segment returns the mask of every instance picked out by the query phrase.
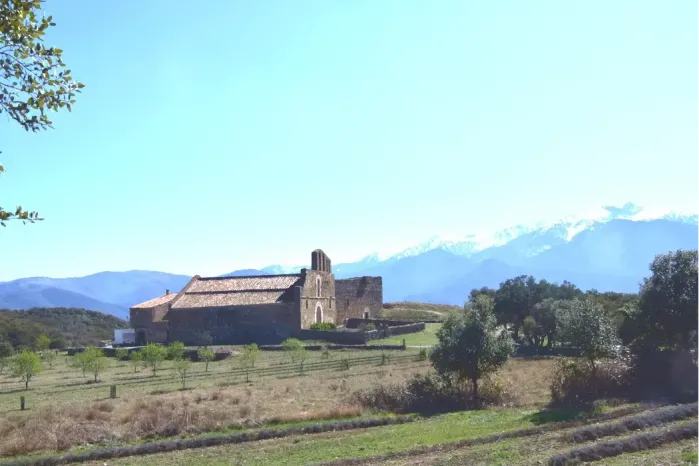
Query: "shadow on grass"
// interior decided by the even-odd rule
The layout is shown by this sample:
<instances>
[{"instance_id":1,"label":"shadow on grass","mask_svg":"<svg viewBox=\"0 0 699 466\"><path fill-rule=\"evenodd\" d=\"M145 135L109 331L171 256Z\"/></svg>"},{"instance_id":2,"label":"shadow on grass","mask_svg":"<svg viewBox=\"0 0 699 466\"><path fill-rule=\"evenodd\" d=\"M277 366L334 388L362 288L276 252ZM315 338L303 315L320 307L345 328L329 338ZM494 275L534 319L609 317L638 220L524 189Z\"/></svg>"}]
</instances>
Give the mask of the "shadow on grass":
<instances>
[{"instance_id":1,"label":"shadow on grass","mask_svg":"<svg viewBox=\"0 0 699 466\"><path fill-rule=\"evenodd\" d=\"M543 425L551 423L563 422L580 420L584 420L602 413L601 407L590 405L586 406L572 407L550 408L545 408L524 418L535 425Z\"/></svg>"}]
</instances>

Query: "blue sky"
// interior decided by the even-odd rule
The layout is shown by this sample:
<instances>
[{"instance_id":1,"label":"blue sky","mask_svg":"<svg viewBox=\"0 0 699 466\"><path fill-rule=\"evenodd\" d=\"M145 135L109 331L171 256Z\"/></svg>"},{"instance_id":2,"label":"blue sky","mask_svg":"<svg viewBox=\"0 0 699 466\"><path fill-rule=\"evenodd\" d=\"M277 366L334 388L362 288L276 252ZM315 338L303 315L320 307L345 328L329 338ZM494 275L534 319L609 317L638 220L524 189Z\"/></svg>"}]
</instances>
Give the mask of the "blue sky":
<instances>
[{"instance_id":1,"label":"blue sky","mask_svg":"<svg viewBox=\"0 0 699 466\"><path fill-rule=\"evenodd\" d=\"M478 232L567 215L598 205L633 203L697 211L697 3L685 1L495 1L491 2L383 0L324 1L280 0L265 2L221 0L206 2L48 0L44 6L57 23L46 42L63 48L73 75L87 85L71 113L54 115L55 129L41 134L25 133L2 114L0 158L7 171L0 180L2 206L37 209L47 220L36 225L11 224L1 232L0 281L27 276L77 276L105 270L147 269L190 274L218 274L239 268L307 262L311 249L321 247L337 262L419 242L434 234Z\"/></svg>"}]
</instances>

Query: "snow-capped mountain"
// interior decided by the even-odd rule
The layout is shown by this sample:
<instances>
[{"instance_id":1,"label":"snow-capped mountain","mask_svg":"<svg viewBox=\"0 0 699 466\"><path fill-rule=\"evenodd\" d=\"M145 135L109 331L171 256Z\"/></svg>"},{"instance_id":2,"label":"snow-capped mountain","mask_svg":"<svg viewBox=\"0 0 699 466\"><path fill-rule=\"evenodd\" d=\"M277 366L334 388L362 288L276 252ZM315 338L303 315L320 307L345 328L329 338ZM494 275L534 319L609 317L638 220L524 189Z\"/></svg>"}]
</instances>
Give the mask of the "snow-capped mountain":
<instances>
[{"instance_id":1,"label":"snow-capped mountain","mask_svg":"<svg viewBox=\"0 0 699 466\"><path fill-rule=\"evenodd\" d=\"M698 214L682 213L654 208L644 208L630 202L620 207L605 206L591 210L580 215L566 217L552 222L541 222L531 225L518 225L490 233L465 235L458 239L453 236L433 236L423 242L405 249L395 254L376 254L385 261L391 261L419 255L434 249L440 249L465 257L481 256L482 259L491 258L490 254L479 254L488 249L507 245L520 238L527 240L518 242L520 247L519 254L525 257L533 257L556 246L570 241L582 232L613 220L645 221L662 219L694 225L698 224Z\"/></svg>"},{"instance_id":2,"label":"snow-capped mountain","mask_svg":"<svg viewBox=\"0 0 699 466\"><path fill-rule=\"evenodd\" d=\"M426 241L396 253L386 255L370 254L357 261L347 263L333 262L333 272L338 279L368 275L383 277L385 302L411 300L462 305L471 289L484 286L495 287L504 280L524 274L554 282L570 281L582 289L594 288L600 291L635 292L643 278L648 275L648 266L656 255L679 249L696 249L699 242L697 214L645 208L628 203L621 207L607 206L580 215L549 222L515 226L489 234L449 235L431 237ZM190 277L150 271L130 271L125 272L104 272L89 276L66 279L32 278L0 283L0 308L23 309L34 307L80 307L124 316L129 306L150 299L167 289L178 292ZM231 276L267 274L296 273L304 266L271 265L260 270L245 269L229 272ZM337 251L327 251L332 257Z\"/></svg>"}]
</instances>

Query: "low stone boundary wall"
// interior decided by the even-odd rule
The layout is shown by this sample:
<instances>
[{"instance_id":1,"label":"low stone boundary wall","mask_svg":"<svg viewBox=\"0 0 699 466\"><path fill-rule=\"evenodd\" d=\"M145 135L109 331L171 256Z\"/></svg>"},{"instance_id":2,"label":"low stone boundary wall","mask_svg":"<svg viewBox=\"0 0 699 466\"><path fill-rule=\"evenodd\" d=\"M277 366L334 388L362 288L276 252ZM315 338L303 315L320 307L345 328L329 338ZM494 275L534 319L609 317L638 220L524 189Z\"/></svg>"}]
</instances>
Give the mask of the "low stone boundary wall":
<instances>
[{"instance_id":1,"label":"low stone boundary wall","mask_svg":"<svg viewBox=\"0 0 699 466\"><path fill-rule=\"evenodd\" d=\"M363 345L372 340L387 338L393 336L419 332L425 330L425 324L421 322L417 323L412 323L396 326L383 327L376 330L364 331L356 330L352 329L343 331L341 330L334 331L312 330L302 329L300 334L299 339L304 340L320 340L342 345Z\"/></svg>"},{"instance_id":2,"label":"low stone boundary wall","mask_svg":"<svg viewBox=\"0 0 699 466\"><path fill-rule=\"evenodd\" d=\"M377 326L381 325L392 326L399 326L409 324L415 322L398 320L378 319L349 318L344 319L344 326L349 329L355 329L359 328L362 324L366 325L371 323Z\"/></svg>"}]
</instances>

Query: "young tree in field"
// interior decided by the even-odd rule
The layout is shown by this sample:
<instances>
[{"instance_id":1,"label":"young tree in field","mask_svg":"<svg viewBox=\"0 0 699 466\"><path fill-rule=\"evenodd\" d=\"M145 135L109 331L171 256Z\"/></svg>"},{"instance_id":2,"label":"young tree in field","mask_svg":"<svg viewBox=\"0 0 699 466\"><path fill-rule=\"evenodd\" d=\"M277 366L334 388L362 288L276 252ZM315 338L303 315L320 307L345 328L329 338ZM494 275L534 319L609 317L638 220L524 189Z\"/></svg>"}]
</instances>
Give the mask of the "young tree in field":
<instances>
[{"instance_id":1,"label":"young tree in field","mask_svg":"<svg viewBox=\"0 0 699 466\"><path fill-rule=\"evenodd\" d=\"M52 368L52 363L56 354L48 350L51 342L51 338L44 334L39 334L36 338L34 342L34 350L40 355L41 359L45 361L48 364L49 368Z\"/></svg>"},{"instance_id":2,"label":"young tree in field","mask_svg":"<svg viewBox=\"0 0 699 466\"><path fill-rule=\"evenodd\" d=\"M292 363L296 362L298 356L301 354L302 350L305 350L303 343L299 340L295 338L288 338L282 342L283 349L290 358Z\"/></svg>"},{"instance_id":3,"label":"young tree in field","mask_svg":"<svg viewBox=\"0 0 699 466\"><path fill-rule=\"evenodd\" d=\"M645 279L640 291L638 311L635 315L637 338L641 344L654 348L664 348L696 352L697 346L698 296L698 250L679 250L673 252L656 256L650 266L652 275Z\"/></svg>"},{"instance_id":4,"label":"young tree in field","mask_svg":"<svg viewBox=\"0 0 699 466\"><path fill-rule=\"evenodd\" d=\"M118 361L122 361L126 360L129 356L129 350L126 348L116 348L115 353L115 359Z\"/></svg>"},{"instance_id":5,"label":"young tree in field","mask_svg":"<svg viewBox=\"0 0 699 466\"><path fill-rule=\"evenodd\" d=\"M259 356L259 349L257 344L253 343L243 347L241 358L241 364L245 370L246 376L246 382L249 382L249 372L252 367L254 369L255 363Z\"/></svg>"},{"instance_id":6,"label":"young tree in field","mask_svg":"<svg viewBox=\"0 0 699 466\"><path fill-rule=\"evenodd\" d=\"M176 359L174 362L174 366L177 374L181 381L183 391L186 387L186 380L188 376L192 366L191 360L185 358L183 359Z\"/></svg>"},{"instance_id":7,"label":"young tree in field","mask_svg":"<svg viewBox=\"0 0 699 466\"><path fill-rule=\"evenodd\" d=\"M44 43L44 35L50 27L56 26L51 17L41 12L42 0L14 0L0 2L0 114L4 113L26 130L34 132L51 128L52 124L47 113L65 108L70 111L76 95L84 85L75 81L62 59L62 50L55 47L46 47ZM5 226L7 221L13 219L32 222L41 220L36 212L30 212L18 207L14 210L6 210L0 205L0 226ZM5 170L0 164L0 174Z\"/></svg>"},{"instance_id":8,"label":"young tree in field","mask_svg":"<svg viewBox=\"0 0 699 466\"><path fill-rule=\"evenodd\" d=\"M41 353L41 357L43 361L47 363L49 367L49 369L52 369L52 364L55 359L56 355L56 352L52 350L48 349Z\"/></svg>"},{"instance_id":9,"label":"young tree in field","mask_svg":"<svg viewBox=\"0 0 699 466\"><path fill-rule=\"evenodd\" d=\"M108 362L102 349L94 347L88 347L81 353L85 363L86 371L90 372L94 377L95 382L99 382L99 374L103 372L106 369Z\"/></svg>"},{"instance_id":10,"label":"young tree in field","mask_svg":"<svg viewBox=\"0 0 699 466\"><path fill-rule=\"evenodd\" d=\"M438 342L431 352L430 358L436 371L446 380L455 379L462 382L470 381L474 400L478 401L478 381L483 377L494 372L504 365L514 350L514 344L512 339L506 331L498 332L493 300L486 295L479 295L467 311L462 313L455 313L448 316L443 325L437 332Z\"/></svg>"},{"instance_id":11,"label":"young tree in field","mask_svg":"<svg viewBox=\"0 0 699 466\"><path fill-rule=\"evenodd\" d=\"M157 370L165 359L167 355L167 349L160 344L152 343L148 343L145 348L141 349L142 356L142 360L144 365L152 370L153 376L155 376Z\"/></svg>"},{"instance_id":12,"label":"young tree in field","mask_svg":"<svg viewBox=\"0 0 699 466\"><path fill-rule=\"evenodd\" d=\"M51 338L44 334L39 334L41 335L37 336L34 342L34 350L38 353L42 353L48 350L51 342Z\"/></svg>"},{"instance_id":13,"label":"young tree in field","mask_svg":"<svg viewBox=\"0 0 699 466\"><path fill-rule=\"evenodd\" d=\"M40 358L36 353L26 350L16 355L13 359L11 368L13 377L19 377L25 384L25 390L28 390L29 382L42 370Z\"/></svg>"},{"instance_id":14,"label":"young tree in field","mask_svg":"<svg viewBox=\"0 0 699 466\"><path fill-rule=\"evenodd\" d=\"M205 372L208 372L208 368L211 361L213 361L215 357L215 353L211 350L204 348L200 348L197 353L198 357L199 360L205 363Z\"/></svg>"},{"instance_id":15,"label":"young tree in field","mask_svg":"<svg viewBox=\"0 0 699 466\"><path fill-rule=\"evenodd\" d=\"M12 347L11 343L4 341L0 341L0 375L3 375L6 367L10 364L10 360L14 353L13 347Z\"/></svg>"},{"instance_id":16,"label":"young tree in field","mask_svg":"<svg viewBox=\"0 0 699 466\"><path fill-rule=\"evenodd\" d=\"M167 359L172 360L176 360L183 359L185 354L185 346L183 342L176 341L171 343L167 347Z\"/></svg>"},{"instance_id":17,"label":"young tree in field","mask_svg":"<svg viewBox=\"0 0 699 466\"><path fill-rule=\"evenodd\" d=\"M595 303L592 297L584 300L573 300L568 307L561 313L560 332L560 339L579 349L584 357L589 361L594 376L596 371L596 361L604 357L610 356L614 351L614 347L619 343L616 332L616 328L601 306Z\"/></svg>"},{"instance_id":18,"label":"young tree in field","mask_svg":"<svg viewBox=\"0 0 699 466\"><path fill-rule=\"evenodd\" d=\"M82 371L84 377L88 371L89 367L89 362L85 352L89 348L85 348L82 352L77 353L72 357L71 366Z\"/></svg>"},{"instance_id":19,"label":"young tree in field","mask_svg":"<svg viewBox=\"0 0 699 466\"><path fill-rule=\"evenodd\" d=\"M139 367L142 365L143 361L143 355L141 351L132 351L129 356L129 359L133 366L134 370L134 372L137 372Z\"/></svg>"}]
</instances>

